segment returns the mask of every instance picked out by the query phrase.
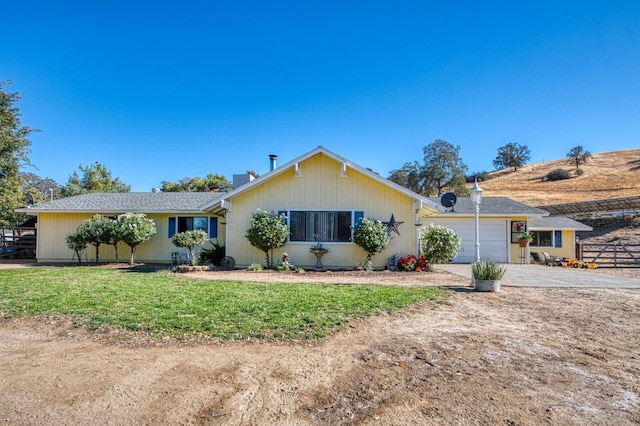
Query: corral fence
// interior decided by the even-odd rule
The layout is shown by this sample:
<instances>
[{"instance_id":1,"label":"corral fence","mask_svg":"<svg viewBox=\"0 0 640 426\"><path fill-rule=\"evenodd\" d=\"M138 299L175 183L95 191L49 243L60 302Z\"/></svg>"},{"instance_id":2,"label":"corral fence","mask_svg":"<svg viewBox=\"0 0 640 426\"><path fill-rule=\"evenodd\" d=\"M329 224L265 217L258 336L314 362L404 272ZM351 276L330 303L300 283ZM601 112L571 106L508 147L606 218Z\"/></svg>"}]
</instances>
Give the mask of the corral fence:
<instances>
[{"instance_id":1,"label":"corral fence","mask_svg":"<svg viewBox=\"0 0 640 426\"><path fill-rule=\"evenodd\" d=\"M635 244L625 243L618 240L609 242L597 244L593 243L579 243L578 248L580 253L579 258L586 262L594 263L600 268L640 268L640 244Z\"/></svg>"},{"instance_id":2,"label":"corral fence","mask_svg":"<svg viewBox=\"0 0 640 426\"><path fill-rule=\"evenodd\" d=\"M27 258L35 258L36 252L36 228L26 227L15 227L11 228L0 228L0 259Z\"/></svg>"}]
</instances>

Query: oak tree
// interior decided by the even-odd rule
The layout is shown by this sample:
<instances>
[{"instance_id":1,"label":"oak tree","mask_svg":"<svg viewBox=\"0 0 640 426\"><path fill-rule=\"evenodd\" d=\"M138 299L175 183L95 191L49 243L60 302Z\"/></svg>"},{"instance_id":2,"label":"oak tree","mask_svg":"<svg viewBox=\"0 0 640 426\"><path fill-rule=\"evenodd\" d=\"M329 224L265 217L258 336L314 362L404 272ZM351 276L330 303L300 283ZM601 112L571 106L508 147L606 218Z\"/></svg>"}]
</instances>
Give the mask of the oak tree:
<instances>
[{"instance_id":1,"label":"oak tree","mask_svg":"<svg viewBox=\"0 0 640 426\"><path fill-rule=\"evenodd\" d=\"M62 188L62 196L70 196L95 192L106 192L110 193L123 192L130 192L131 187L117 178L113 178L110 170L104 165L96 161L92 164L88 166L78 165L82 175L81 177L76 171L70 176L66 186Z\"/></svg>"},{"instance_id":2,"label":"oak tree","mask_svg":"<svg viewBox=\"0 0 640 426\"><path fill-rule=\"evenodd\" d=\"M530 149L525 145L521 145L511 142L499 148L498 149L498 155L493 161L493 165L498 169L513 167L516 172L517 168L526 164L530 159Z\"/></svg>"},{"instance_id":3,"label":"oak tree","mask_svg":"<svg viewBox=\"0 0 640 426\"><path fill-rule=\"evenodd\" d=\"M566 156L569 160L568 162L575 165L578 171L580 164L586 164L587 160L592 157L591 153L589 151L585 150L583 146L579 145L579 146L574 147L568 152Z\"/></svg>"}]
</instances>

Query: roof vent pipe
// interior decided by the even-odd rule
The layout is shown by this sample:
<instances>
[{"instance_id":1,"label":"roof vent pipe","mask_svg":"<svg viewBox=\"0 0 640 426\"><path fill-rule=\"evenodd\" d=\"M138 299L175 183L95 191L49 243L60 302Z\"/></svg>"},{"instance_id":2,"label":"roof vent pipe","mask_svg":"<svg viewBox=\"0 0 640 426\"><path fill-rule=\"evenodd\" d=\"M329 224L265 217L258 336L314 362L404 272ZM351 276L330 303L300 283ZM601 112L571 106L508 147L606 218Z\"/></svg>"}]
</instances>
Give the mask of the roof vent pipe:
<instances>
[{"instance_id":1,"label":"roof vent pipe","mask_svg":"<svg viewBox=\"0 0 640 426\"><path fill-rule=\"evenodd\" d=\"M270 165L270 171L273 171L276 167L276 161L278 156L275 154L271 154L269 155Z\"/></svg>"}]
</instances>

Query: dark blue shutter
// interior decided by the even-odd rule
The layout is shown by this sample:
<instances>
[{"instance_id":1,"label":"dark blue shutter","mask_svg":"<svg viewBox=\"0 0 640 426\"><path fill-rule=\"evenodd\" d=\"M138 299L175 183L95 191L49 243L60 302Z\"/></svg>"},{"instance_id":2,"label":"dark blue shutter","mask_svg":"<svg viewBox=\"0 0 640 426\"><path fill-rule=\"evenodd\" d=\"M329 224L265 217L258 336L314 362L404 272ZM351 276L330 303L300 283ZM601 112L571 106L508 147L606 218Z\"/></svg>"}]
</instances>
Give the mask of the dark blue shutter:
<instances>
[{"instance_id":1,"label":"dark blue shutter","mask_svg":"<svg viewBox=\"0 0 640 426\"><path fill-rule=\"evenodd\" d=\"M364 218L364 212L362 211L355 211L354 214L354 219L353 228L354 228L360 224L360 219Z\"/></svg>"},{"instance_id":2,"label":"dark blue shutter","mask_svg":"<svg viewBox=\"0 0 640 426\"><path fill-rule=\"evenodd\" d=\"M209 220L209 238L217 238L218 236L218 218L216 217L210 217Z\"/></svg>"},{"instance_id":3,"label":"dark blue shutter","mask_svg":"<svg viewBox=\"0 0 640 426\"><path fill-rule=\"evenodd\" d=\"M555 247L557 248L561 248L562 246L562 231L560 230L556 230L555 233Z\"/></svg>"},{"instance_id":4,"label":"dark blue shutter","mask_svg":"<svg viewBox=\"0 0 640 426\"><path fill-rule=\"evenodd\" d=\"M168 221L168 236L169 238L173 237L176 233L176 218L174 217L170 217Z\"/></svg>"},{"instance_id":5,"label":"dark blue shutter","mask_svg":"<svg viewBox=\"0 0 640 426\"><path fill-rule=\"evenodd\" d=\"M282 210L277 212L278 216L283 215L284 215L286 219L285 218L285 223L288 224L288 218L287 211L284 211Z\"/></svg>"}]
</instances>

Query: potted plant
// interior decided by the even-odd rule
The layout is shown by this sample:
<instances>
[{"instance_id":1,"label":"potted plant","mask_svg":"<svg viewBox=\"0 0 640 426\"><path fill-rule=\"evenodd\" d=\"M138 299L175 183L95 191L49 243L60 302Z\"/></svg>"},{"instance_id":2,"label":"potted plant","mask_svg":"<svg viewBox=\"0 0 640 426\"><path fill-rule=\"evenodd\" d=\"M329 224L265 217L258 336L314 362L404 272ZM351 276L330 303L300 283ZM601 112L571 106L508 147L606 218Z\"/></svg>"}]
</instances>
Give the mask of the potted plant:
<instances>
[{"instance_id":1,"label":"potted plant","mask_svg":"<svg viewBox=\"0 0 640 426\"><path fill-rule=\"evenodd\" d=\"M520 247L527 247L532 240L533 240L533 236L531 234L527 233L523 233L518 236L518 243Z\"/></svg>"},{"instance_id":2,"label":"potted plant","mask_svg":"<svg viewBox=\"0 0 640 426\"><path fill-rule=\"evenodd\" d=\"M496 292L500 290L501 280L506 271L506 268L497 264L497 263L485 260L481 260L471 263L472 272L473 282L477 291L491 291Z\"/></svg>"}]
</instances>

